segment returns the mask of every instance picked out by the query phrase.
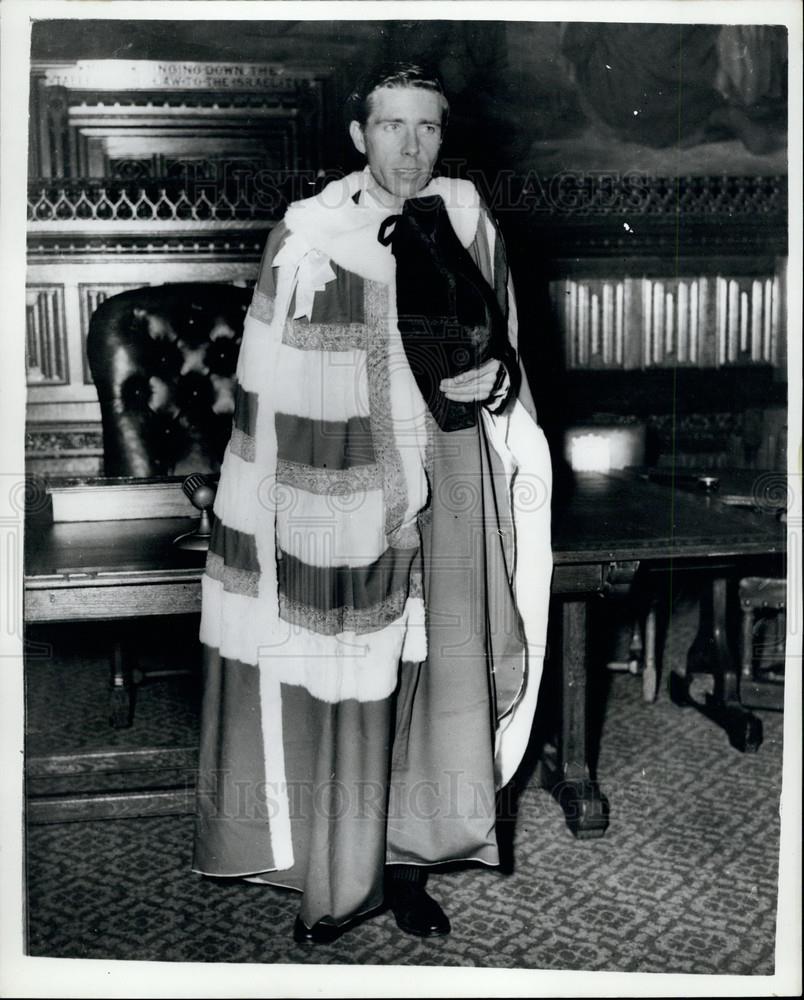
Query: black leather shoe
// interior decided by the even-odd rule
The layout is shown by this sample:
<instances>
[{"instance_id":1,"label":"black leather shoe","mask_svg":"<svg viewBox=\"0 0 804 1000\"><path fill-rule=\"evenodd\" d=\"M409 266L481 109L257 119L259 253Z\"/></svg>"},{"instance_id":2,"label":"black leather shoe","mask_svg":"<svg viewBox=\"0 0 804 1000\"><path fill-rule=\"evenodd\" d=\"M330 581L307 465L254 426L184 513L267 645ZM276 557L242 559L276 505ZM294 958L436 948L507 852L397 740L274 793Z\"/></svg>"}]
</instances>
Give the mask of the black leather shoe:
<instances>
[{"instance_id":1,"label":"black leather shoe","mask_svg":"<svg viewBox=\"0 0 804 1000\"><path fill-rule=\"evenodd\" d=\"M298 916L293 927L293 940L298 943L309 943L326 944L335 941L343 932L343 928L331 924L327 924L319 921L312 928L308 928Z\"/></svg>"},{"instance_id":2,"label":"black leather shoe","mask_svg":"<svg viewBox=\"0 0 804 1000\"><path fill-rule=\"evenodd\" d=\"M388 901L399 928L406 933L421 937L442 936L449 934L451 928L450 921L438 903L425 890L423 886L412 884L395 888Z\"/></svg>"}]
</instances>

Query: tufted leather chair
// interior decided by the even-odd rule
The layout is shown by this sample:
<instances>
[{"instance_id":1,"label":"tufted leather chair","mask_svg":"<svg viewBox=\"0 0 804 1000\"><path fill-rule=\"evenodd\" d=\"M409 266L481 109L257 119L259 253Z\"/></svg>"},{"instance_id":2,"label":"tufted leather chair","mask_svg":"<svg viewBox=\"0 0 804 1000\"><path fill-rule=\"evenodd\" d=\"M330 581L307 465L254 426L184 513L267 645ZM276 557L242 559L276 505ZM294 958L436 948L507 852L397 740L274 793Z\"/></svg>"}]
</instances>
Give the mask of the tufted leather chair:
<instances>
[{"instance_id":1,"label":"tufted leather chair","mask_svg":"<svg viewBox=\"0 0 804 1000\"><path fill-rule=\"evenodd\" d=\"M146 477L218 472L232 430L234 378L245 316L251 297L250 290L226 284L176 283L129 290L109 298L92 314L87 339L87 355L100 402L103 430L105 475L116 477ZM130 726L134 707L135 685L146 679L188 672L185 668L175 669L175 657L161 648L154 651L150 633L143 635L135 624L121 624L116 629L111 659L110 722L115 728ZM160 662L159 670L144 670L137 666L154 652Z\"/></svg>"},{"instance_id":2,"label":"tufted leather chair","mask_svg":"<svg viewBox=\"0 0 804 1000\"><path fill-rule=\"evenodd\" d=\"M87 337L87 355L100 402L103 430L105 475L144 477L218 472L231 431L235 371L245 315L251 296L251 290L226 284L178 283L127 290L104 301L92 316Z\"/></svg>"}]
</instances>

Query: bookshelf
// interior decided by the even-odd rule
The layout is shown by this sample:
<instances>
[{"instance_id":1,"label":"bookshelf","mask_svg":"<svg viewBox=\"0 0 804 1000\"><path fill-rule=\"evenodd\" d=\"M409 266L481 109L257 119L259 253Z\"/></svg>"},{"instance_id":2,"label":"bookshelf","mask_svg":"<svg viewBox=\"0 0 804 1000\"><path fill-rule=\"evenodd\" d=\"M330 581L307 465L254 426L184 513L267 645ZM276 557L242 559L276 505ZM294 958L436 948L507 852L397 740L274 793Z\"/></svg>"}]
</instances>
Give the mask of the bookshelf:
<instances>
[{"instance_id":1,"label":"bookshelf","mask_svg":"<svg viewBox=\"0 0 804 1000\"><path fill-rule=\"evenodd\" d=\"M638 370L673 367L722 368L733 365L770 365L776 368L784 365L784 341L782 325L782 275L779 269L769 273L741 273L736 268L722 273L675 276L570 276L550 282L550 297L564 349L566 370Z\"/></svg>"}]
</instances>

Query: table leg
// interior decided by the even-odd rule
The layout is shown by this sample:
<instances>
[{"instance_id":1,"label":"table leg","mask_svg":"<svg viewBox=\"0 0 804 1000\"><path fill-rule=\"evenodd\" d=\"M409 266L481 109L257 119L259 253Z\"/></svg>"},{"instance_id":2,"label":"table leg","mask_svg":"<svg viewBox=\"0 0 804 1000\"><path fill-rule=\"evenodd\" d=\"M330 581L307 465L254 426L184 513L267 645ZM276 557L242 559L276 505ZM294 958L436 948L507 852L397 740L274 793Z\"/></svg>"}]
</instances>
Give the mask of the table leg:
<instances>
[{"instance_id":1,"label":"table leg","mask_svg":"<svg viewBox=\"0 0 804 1000\"><path fill-rule=\"evenodd\" d=\"M732 746L743 752L756 752L762 743L763 735L761 720L740 704L737 668L727 641L727 613L728 579L722 576L714 576L701 587L699 629L688 653L686 665L675 669L671 677L671 698L676 704L695 706L725 730ZM690 674L695 672L710 673L714 679L714 693L706 695L704 704L697 702L691 695L689 689Z\"/></svg>"},{"instance_id":2,"label":"table leg","mask_svg":"<svg viewBox=\"0 0 804 1000\"><path fill-rule=\"evenodd\" d=\"M109 708L110 712L110 725L114 728L128 728L132 722L133 694L132 673L124 647L122 637L115 637L113 644L111 659L111 680Z\"/></svg>"},{"instance_id":3,"label":"table leg","mask_svg":"<svg viewBox=\"0 0 804 1000\"><path fill-rule=\"evenodd\" d=\"M561 679L561 727L557 762L554 770L545 769L545 783L563 809L568 827L579 840L602 837L608 825L609 806L596 781L591 780L588 762L586 670L588 653L587 614L586 600L564 600L562 608Z\"/></svg>"},{"instance_id":4,"label":"table leg","mask_svg":"<svg viewBox=\"0 0 804 1000\"><path fill-rule=\"evenodd\" d=\"M657 619L658 615L658 602L652 598L645 617L645 636L643 646L643 672L642 683L643 701L650 703L655 703L658 691L660 667L657 645L658 641Z\"/></svg>"}]
</instances>

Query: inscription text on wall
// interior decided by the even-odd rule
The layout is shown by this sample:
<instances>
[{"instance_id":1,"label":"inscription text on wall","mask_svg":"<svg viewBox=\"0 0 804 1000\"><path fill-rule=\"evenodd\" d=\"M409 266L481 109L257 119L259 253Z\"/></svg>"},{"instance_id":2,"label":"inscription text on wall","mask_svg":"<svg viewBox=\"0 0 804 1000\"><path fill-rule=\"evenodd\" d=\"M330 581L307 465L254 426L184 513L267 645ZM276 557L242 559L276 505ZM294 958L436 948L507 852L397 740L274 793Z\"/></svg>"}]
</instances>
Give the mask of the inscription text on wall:
<instances>
[{"instance_id":1,"label":"inscription text on wall","mask_svg":"<svg viewBox=\"0 0 804 1000\"><path fill-rule=\"evenodd\" d=\"M136 60L81 60L73 65L46 69L45 80L46 86L60 86L75 90L142 90L165 89L262 90L268 85L272 87L295 85L300 78L314 78L314 72L294 69L290 74L282 65L269 63L236 63L212 62Z\"/></svg>"}]
</instances>

